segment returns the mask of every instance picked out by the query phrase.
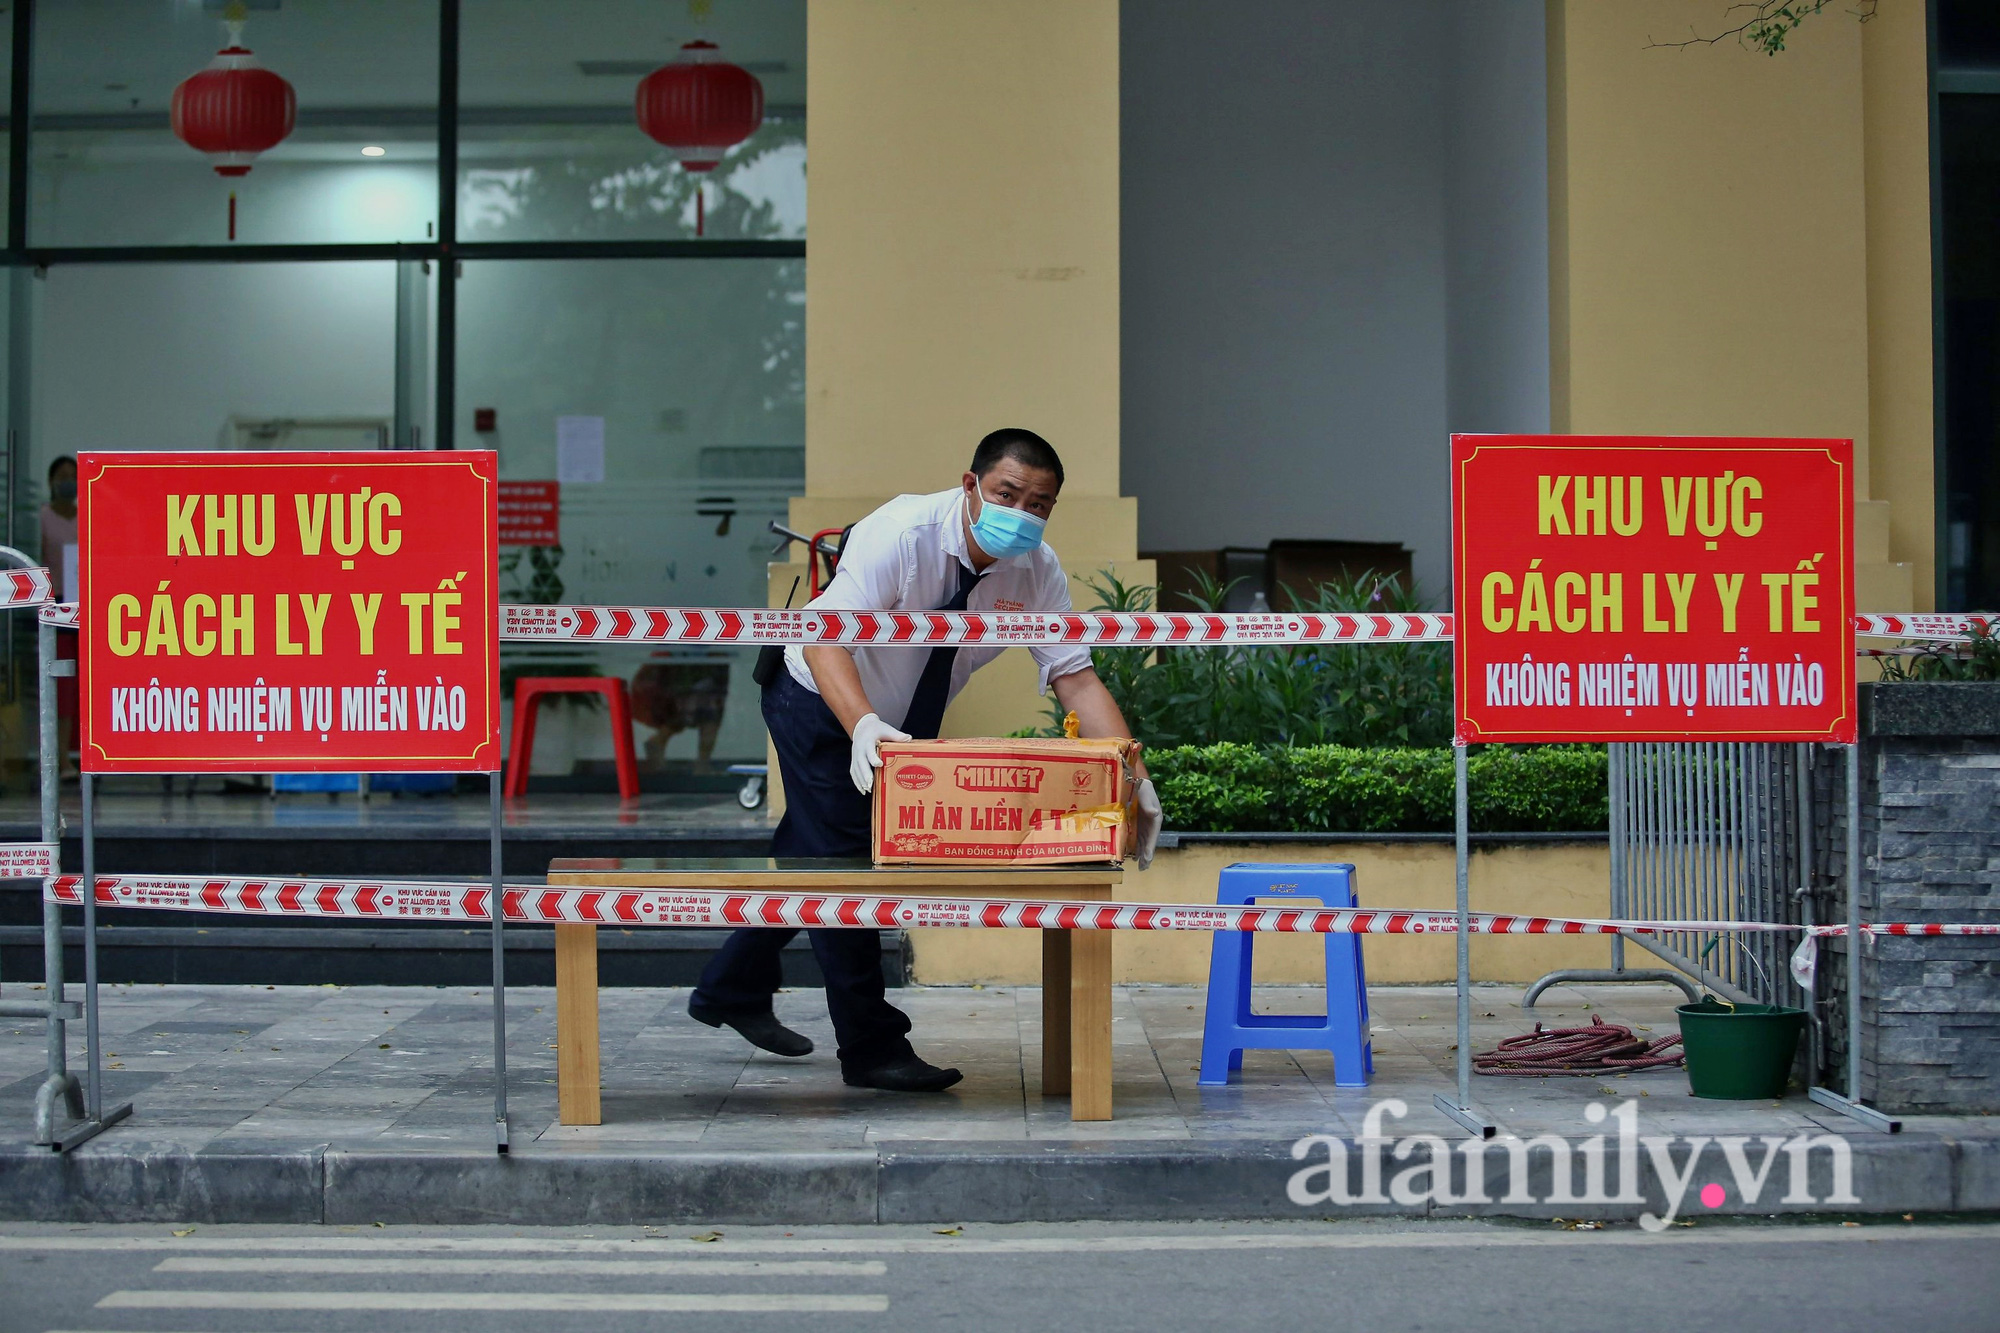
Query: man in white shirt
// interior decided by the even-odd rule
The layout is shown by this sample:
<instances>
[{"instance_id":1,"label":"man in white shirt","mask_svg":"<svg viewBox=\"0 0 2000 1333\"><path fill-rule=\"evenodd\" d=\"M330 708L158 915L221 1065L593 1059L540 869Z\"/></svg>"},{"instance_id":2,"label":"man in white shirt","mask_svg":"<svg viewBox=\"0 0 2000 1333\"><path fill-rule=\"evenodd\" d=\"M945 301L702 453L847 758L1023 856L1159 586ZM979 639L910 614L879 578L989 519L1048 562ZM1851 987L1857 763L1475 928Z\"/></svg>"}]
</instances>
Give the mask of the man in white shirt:
<instances>
[{"instance_id":1,"label":"man in white shirt","mask_svg":"<svg viewBox=\"0 0 2000 1333\"><path fill-rule=\"evenodd\" d=\"M1064 481L1061 460L1045 439L1025 429L1002 429L982 439L958 488L934 494L900 496L860 521L846 537L833 581L808 607L874 610L990 610L1064 612L1071 609L1066 576L1041 534ZM870 798L882 740L935 739L946 706L977 669L1003 650L982 645L932 648L791 646L782 669L763 691L763 711L778 757L787 809L773 837L773 855L781 857L866 857L870 842ZM939 1091L961 1080L959 1070L935 1068L917 1056L909 1042L910 1019L886 1001L878 934L868 929L816 929L808 932L824 979L845 1083L894 1091ZM734 932L705 969L689 1005L690 1016L711 1026L729 1025L760 1049L801 1057L813 1049L810 1040L776 1022L771 999L780 982L779 952L796 930L752 927ZM1041 687L1077 716L1084 737L1128 737L1126 721L1080 645L1038 645L1029 649L1038 662ZM1142 870L1150 863L1162 821L1158 798L1139 763L1137 857Z\"/></svg>"}]
</instances>

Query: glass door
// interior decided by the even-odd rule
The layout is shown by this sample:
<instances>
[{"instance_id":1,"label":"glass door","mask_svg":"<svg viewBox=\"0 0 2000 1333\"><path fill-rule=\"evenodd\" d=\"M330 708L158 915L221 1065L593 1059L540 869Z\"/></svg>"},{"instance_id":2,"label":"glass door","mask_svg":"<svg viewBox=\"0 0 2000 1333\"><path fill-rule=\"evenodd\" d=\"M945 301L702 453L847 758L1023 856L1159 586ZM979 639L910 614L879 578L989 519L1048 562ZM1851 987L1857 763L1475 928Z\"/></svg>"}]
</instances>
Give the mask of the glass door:
<instances>
[{"instance_id":1,"label":"glass door","mask_svg":"<svg viewBox=\"0 0 2000 1333\"><path fill-rule=\"evenodd\" d=\"M558 497L555 530L501 550L503 601L603 605L762 606L773 538L767 527L804 488L803 259L584 259L467 261L458 284L457 435L459 447L493 447L499 454L504 506L513 487ZM763 762L765 740L749 648L516 645L503 655L503 688L518 675L615 675L626 679L632 696L643 785L652 790L723 791L741 785L722 772L729 762ZM608 788L613 754L602 716L566 707L539 721L533 772L542 787Z\"/></svg>"}]
</instances>

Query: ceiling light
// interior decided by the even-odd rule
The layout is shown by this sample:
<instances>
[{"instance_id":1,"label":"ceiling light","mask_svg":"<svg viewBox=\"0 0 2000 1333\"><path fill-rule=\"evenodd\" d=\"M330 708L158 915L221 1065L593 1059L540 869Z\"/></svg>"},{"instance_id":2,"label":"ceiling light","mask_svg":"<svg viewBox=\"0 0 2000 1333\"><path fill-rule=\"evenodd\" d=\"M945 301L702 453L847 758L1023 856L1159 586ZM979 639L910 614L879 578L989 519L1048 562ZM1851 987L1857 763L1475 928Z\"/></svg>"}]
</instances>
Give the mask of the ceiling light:
<instances>
[{"instance_id":1,"label":"ceiling light","mask_svg":"<svg viewBox=\"0 0 2000 1333\"><path fill-rule=\"evenodd\" d=\"M386 151L384 147L371 145L360 148L361 154L366 157L380 157L385 155Z\"/></svg>"}]
</instances>

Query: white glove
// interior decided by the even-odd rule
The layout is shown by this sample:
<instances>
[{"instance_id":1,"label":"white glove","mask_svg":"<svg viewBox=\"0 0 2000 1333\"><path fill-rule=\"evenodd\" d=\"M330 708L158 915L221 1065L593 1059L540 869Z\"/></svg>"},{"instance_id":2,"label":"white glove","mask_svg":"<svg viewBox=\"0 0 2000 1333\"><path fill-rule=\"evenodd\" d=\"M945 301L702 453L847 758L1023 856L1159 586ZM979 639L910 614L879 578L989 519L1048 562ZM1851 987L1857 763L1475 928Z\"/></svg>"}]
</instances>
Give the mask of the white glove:
<instances>
[{"instance_id":1,"label":"white glove","mask_svg":"<svg viewBox=\"0 0 2000 1333\"><path fill-rule=\"evenodd\" d=\"M877 749L882 741L909 741L911 736L884 723L877 714L870 712L856 723L851 738L850 777L856 788L863 794L871 794L874 783L874 770L881 767L883 762Z\"/></svg>"},{"instance_id":2,"label":"white glove","mask_svg":"<svg viewBox=\"0 0 2000 1333\"><path fill-rule=\"evenodd\" d=\"M1163 810L1151 779L1144 779L1139 783L1135 794L1136 816L1136 859L1140 870L1146 870L1153 861L1159 836L1163 825Z\"/></svg>"}]
</instances>

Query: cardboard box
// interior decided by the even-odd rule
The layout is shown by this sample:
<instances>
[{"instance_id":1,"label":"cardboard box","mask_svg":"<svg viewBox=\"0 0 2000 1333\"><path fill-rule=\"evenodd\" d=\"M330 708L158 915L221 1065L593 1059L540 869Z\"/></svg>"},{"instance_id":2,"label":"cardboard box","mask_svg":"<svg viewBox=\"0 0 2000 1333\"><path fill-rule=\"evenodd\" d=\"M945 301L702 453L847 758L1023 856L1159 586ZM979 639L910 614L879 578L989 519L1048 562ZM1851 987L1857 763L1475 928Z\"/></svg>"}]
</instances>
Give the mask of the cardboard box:
<instances>
[{"instance_id":1,"label":"cardboard box","mask_svg":"<svg viewBox=\"0 0 2000 1333\"><path fill-rule=\"evenodd\" d=\"M879 749L884 764L876 780L872 810L874 862L887 865L1001 864L1046 865L1121 861L1131 840L1133 783L1128 767L1129 740L983 738L885 743Z\"/></svg>"}]
</instances>

